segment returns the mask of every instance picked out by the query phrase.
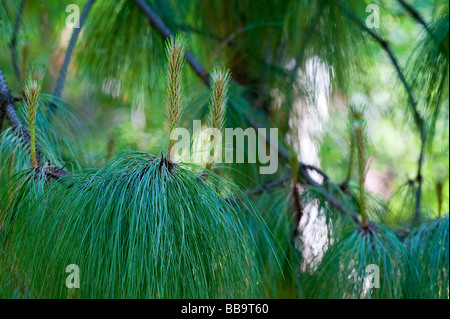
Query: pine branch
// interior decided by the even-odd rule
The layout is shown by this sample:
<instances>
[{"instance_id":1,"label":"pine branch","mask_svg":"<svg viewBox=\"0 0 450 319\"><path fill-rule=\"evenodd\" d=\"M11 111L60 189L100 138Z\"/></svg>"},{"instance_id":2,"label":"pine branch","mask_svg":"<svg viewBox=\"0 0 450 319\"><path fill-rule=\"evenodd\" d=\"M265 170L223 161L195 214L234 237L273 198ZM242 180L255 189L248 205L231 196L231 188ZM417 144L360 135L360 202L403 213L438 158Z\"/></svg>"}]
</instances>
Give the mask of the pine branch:
<instances>
[{"instance_id":1,"label":"pine branch","mask_svg":"<svg viewBox=\"0 0 450 319\"><path fill-rule=\"evenodd\" d=\"M342 203L321 184L317 183L310 175L308 171L311 167L300 162L299 161L300 173L307 184L316 188L319 189L326 198L328 203L330 204L340 211L349 215L354 220L360 223L360 218L353 210ZM168 38L174 34L172 32L144 0L131 0L140 8L142 12L149 20L159 33ZM193 55L186 49L186 60L194 71L202 80L205 85L210 86L210 80L208 74L203 67ZM278 154L287 161L289 161L289 153L282 145L278 145ZM245 120L254 128L260 127L247 114L243 113ZM229 104L236 110L238 110L231 99ZM272 144L268 136L266 136L267 143ZM315 171L320 171L320 169L314 168Z\"/></svg>"},{"instance_id":2,"label":"pine branch","mask_svg":"<svg viewBox=\"0 0 450 319\"><path fill-rule=\"evenodd\" d=\"M187 32L191 32L215 41L219 43L227 42L227 45L227 46L232 47L246 54L250 54L252 58L261 63L266 67L284 76L288 76L290 73L281 67L277 66L278 65L273 64L262 56L252 51L252 48L241 43L239 43L233 40L229 41L225 41L228 40L225 37L214 34L206 30L201 30L192 25L186 24L174 24L178 29Z\"/></svg>"},{"instance_id":3,"label":"pine branch","mask_svg":"<svg viewBox=\"0 0 450 319\"><path fill-rule=\"evenodd\" d=\"M12 96L2 72L0 68L0 105L1 111L8 120L12 128L18 135L27 150L31 153L33 148L31 144L31 138L29 132L26 130L17 114L14 103L19 100ZM50 165L47 163L42 167L42 153L37 142L34 147L35 149L36 163L42 173L48 178L59 178L67 174L64 170Z\"/></svg>"},{"instance_id":4,"label":"pine branch","mask_svg":"<svg viewBox=\"0 0 450 319\"><path fill-rule=\"evenodd\" d=\"M18 13L17 14L14 26L14 28L10 44L10 48L11 52L12 60L14 71L18 80L19 84L21 84L22 80L20 72L17 61L17 50L16 52L17 36L19 31L20 23L24 7L26 0L22 0L20 4Z\"/></svg>"},{"instance_id":5,"label":"pine branch","mask_svg":"<svg viewBox=\"0 0 450 319\"><path fill-rule=\"evenodd\" d=\"M301 164L305 169L314 171L320 175L321 175L324 181L324 183L328 183L329 181L329 177L320 169L312 165L306 164Z\"/></svg>"},{"instance_id":6,"label":"pine branch","mask_svg":"<svg viewBox=\"0 0 450 319\"><path fill-rule=\"evenodd\" d=\"M79 27L74 29L68 46L63 64L60 70L59 76L57 82L54 93L55 96L60 97L64 84L70 60L82 27L84 24L90 10L95 0L88 0L88 1L83 8L82 12L80 16Z\"/></svg>"},{"instance_id":7,"label":"pine branch","mask_svg":"<svg viewBox=\"0 0 450 319\"><path fill-rule=\"evenodd\" d=\"M422 170L426 140L424 120L419 112L417 103L412 93L412 89L407 82L404 74L388 42L370 29L352 13L347 10L346 11L347 16L355 22L361 29L369 34L382 48L386 53L391 61L404 88L408 96L409 104L413 113L414 119L420 133L420 138L421 142L420 153L418 160L418 166L416 180L418 184L416 195L416 203L414 220L417 222L420 218L420 211L422 192Z\"/></svg>"}]
</instances>

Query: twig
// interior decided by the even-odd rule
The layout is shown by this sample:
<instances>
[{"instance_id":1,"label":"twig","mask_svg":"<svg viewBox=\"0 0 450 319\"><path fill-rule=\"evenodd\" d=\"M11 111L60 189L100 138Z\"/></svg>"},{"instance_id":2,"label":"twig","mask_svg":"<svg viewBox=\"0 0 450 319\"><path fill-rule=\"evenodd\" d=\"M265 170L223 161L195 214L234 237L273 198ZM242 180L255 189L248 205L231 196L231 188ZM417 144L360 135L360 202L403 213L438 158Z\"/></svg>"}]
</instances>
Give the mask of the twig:
<instances>
[{"instance_id":1,"label":"twig","mask_svg":"<svg viewBox=\"0 0 450 319\"><path fill-rule=\"evenodd\" d=\"M426 138L424 125L424 121L418 110L418 107L415 99L403 73L397 60L391 49L389 44L386 40L382 38L369 28L350 12L346 9L346 14L364 31L368 33L383 49L388 55L408 96L409 103L413 113L415 122L420 132L421 145L420 149L420 153L418 161L418 169L416 179L418 185L416 194L415 221L417 222L420 218L420 211L422 188L422 175L421 173L424 155L424 150L426 142Z\"/></svg>"},{"instance_id":2,"label":"twig","mask_svg":"<svg viewBox=\"0 0 450 319\"><path fill-rule=\"evenodd\" d=\"M424 27L426 31L430 34L432 34L427 23L426 22L418 12L410 5L403 0L397 0L413 18Z\"/></svg>"},{"instance_id":3,"label":"twig","mask_svg":"<svg viewBox=\"0 0 450 319\"><path fill-rule=\"evenodd\" d=\"M10 48L11 52L12 60L14 71L18 80L20 86L22 84L22 80L20 72L17 61L17 50L16 52L17 36L19 31L20 23L24 7L26 0L22 0L19 7L19 10L16 17L15 21L14 28L10 44Z\"/></svg>"},{"instance_id":4,"label":"twig","mask_svg":"<svg viewBox=\"0 0 450 319\"><path fill-rule=\"evenodd\" d=\"M292 174L289 174L284 177L276 181L270 182L271 183L262 184L258 186L246 194L249 195L258 195L273 188L282 184L286 182L292 178ZM227 198L225 199L227 203L231 204L235 203L239 203L241 201L239 197L235 197L233 198Z\"/></svg>"},{"instance_id":5,"label":"twig","mask_svg":"<svg viewBox=\"0 0 450 319\"><path fill-rule=\"evenodd\" d=\"M320 169L312 165L304 164L302 162L301 166L305 169L314 171L323 177L325 183L329 181L329 177Z\"/></svg>"},{"instance_id":6,"label":"twig","mask_svg":"<svg viewBox=\"0 0 450 319\"><path fill-rule=\"evenodd\" d=\"M168 28L158 15L152 10L145 0L133 0L136 5L141 9L143 13L148 19L151 23L164 37L169 38L174 35L172 31ZM209 77L208 73L198 61L192 54L189 50L186 50L185 55L186 61L191 67L194 71L202 80L205 84L209 86Z\"/></svg>"},{"instance_id":7,"label":"twig","mask_svg":"<svg viewBox=\"0 0 450 319\"><path fill-rule=\"evenodd\" d=\"M41 173L48 179L52 178L57 179L67 175L67 172L62 169L55 167L45 166L47 167L41 167ZM52 170L50 169L51 167L52 169Z\"/></svg>"},{"instance_id":8,"label":"twig","mask_svg":"<svg viewBox=\"0 0 450 319\"><path fill-rule=\"evenodd\" d=\"M284 177L276 181L270 182L271 183L262 184L258 186L251 191L248 194L255 195L261 194L261 193L284 183L292 178L292 174L289 174Z\"/></svg>"},{"instance_id":9,"label":"twig","mask_svg":"<svg viewBox=\"0 0 450 319\"><path fill-rule=\"evenodd\" d=\"M95 0L88 0L88 1L83 8L81 15L80 14L79 26L78 28L74 28L66 53L64 61L60 71L54 93L55 96L60 97L64 84L70 60L77 41L78 37L86 19L89 12Z\"/></svg>"}]
</instances>

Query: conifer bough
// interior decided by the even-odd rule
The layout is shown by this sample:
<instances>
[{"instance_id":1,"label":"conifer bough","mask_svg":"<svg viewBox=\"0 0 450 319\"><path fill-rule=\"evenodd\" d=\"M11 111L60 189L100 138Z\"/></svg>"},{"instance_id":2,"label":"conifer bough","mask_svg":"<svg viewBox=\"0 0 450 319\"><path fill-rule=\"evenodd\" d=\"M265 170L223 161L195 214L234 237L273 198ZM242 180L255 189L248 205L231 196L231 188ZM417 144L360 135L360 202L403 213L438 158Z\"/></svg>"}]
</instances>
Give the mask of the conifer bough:
<instances>
[{"instance_id":1,"label":"conifer bough","mask_svg":"<svg viewBox=\"0 0 450 319\"><path fill-rule=\"evenodd\" d=\"M318 188L327 199L327 201L339 211L348 215L355 221L359 223L360 218L355 213L352 209L343 203L333 194L327 189L327 187L316 182L309 172L310 170L322 172L316 167L299 162L298 164L302 177L308 185ZM173 33L164 22L152 9L145 0L133 0L147 18L156 29L160 33L166 38L173 37ZM203 83L208 86L210 85L210 79L205 69L193 55L190 51L186 51L186 59L188 63L197 75L201 78ZM290 158L287 150L280 144L278 148L279 155L288 162ZM250 126L257 129L261 126L252 119L248 114L244 113L243 115ZM271 142L266 135L267 142L271 144Z\"/></svg>"},{"instance_id":2,"label":"conifer bough","mask_svg":"<svg viewBox=\"0 0 450 319\"><path fill-rule=\"evenodd\" d=\"M12 179L13 187L21 196L15 196L7 208L6 229L15 231L8 233L9 261L18 271L27 273L26 285L32 295L42 298L63 298L67 296L67 288L63 285L66 275L63 271L68 264L76 264L84 274L77 297L87 298L259 298L263 292L262 280L258 266L260 255L251 234L249 220L258 225L260 233L265 234L268 246L273 247L269 234L262 219L242 192L224 178L211 174L208 181L200 181L195 171L201 168L194 165L173 163L165 156L158 157L145 153L123 151L101 168L73 174L58 179L43 192L29 194L28 186L36 181L19 176ZM185 44L179 38L171 38L167 44L168 71L167 76L168 98L167 113L171 132L179 126L182 113L182 71ZM223 122L225 81L220 83L217 99L211 103L219 103L220 110L215 114L214 123L218 126ZM38 87L36 81L30 80L26 87L29 97L30 118L34 118ZM243 207L232 205L224 198L237 198ZM52 274L52 280L48 281L48 274ZM24 240L30 243L23 247ZM24 214L14 214L18 210ZM218 79L226 80L227 76Z\"/></svg>"}]
</instances>

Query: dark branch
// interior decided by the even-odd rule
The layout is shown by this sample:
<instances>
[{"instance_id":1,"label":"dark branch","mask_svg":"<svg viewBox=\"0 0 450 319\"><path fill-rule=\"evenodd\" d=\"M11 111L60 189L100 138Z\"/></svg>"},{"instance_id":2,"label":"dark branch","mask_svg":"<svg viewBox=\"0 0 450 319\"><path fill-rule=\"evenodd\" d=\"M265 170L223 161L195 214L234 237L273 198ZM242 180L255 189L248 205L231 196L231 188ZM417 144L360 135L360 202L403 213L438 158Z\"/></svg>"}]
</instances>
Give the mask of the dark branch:
<instances>
[{"instance_id":1,"label":"dark branch","mask_svg":"<svg viewBox=\"0 0 450 319\"><path fill-rule=\"evenodd\" d=\"M46 177L47 180L52 179L50 178L57 179L67 175L67 173L63 168L59 168L54 166L47 165L43 167L39 167L39 168L37 171L38 175L39 173Z\"/></svg>"},{"instance_id":2,"label":"dark branch","mask_svg":"<svg viewBox=\"0 0 450 319\"><path fill-rule=\"evenodd\" d=\"M418 12L410 5L403 0L398 0L398 1L404 8L416 21L422 25L429 34L431 34L431 32L427 23L426 22Z\"/></svg>"},{"instance_id":3,"label":"dark branch","mask_svg":"<svg viewBox=\"0 0 450 319\"><path fill-rule=\"evenodd\" d=\"M307 170L311 170L314 171L323 177L325 183L329 181L329 177L320 169L312 165L305 164L301 164L302 167Z\"/></svg>"},{"instance_id":4,"label":"dark branch","mask_svg":"<svg viewBox=\"0 0 450 319\"><path fill-rule=\"evenodd\" d=\"M293 175L289 174L284 177L276 181L270 182L271 183L262 184L258 186L248 193L251 195L256 195L260 194L286 182L292 178L292 176Z\"/></svg>"},{"instance_id":5,"label":"dark branch","mask_svg":"<svg viewBox=\"0 0 450 319\"><path fill-rule=\"evenodd\" d=\"M410 105L412 109L415 121L418 127L421 127L423 123L423 120L418 110L417 104L413 95L412 90L407 82L405 77L395 56L392 51L388 42L373 31L369 28L362 22L350 12L347 11L347 15L364 31L368 33L383 49L387 54L390 59L407 94Z\"/></svg>"},{"instance_id":6,"label":"dark branch","mask_svg":"<svg viewBox=\"0 0 450 319\"><path fill-rule=\"evenodd\" d=\"M133 0L136 5L140 8L143 14L147 17L150 22L165 38L168 38L175 35L173 33L155 12L151 8L145 0ZM185 53L186 62L189 64L194 71L202 80L205 84L209 86L209 74L192 54L190 51L186 50Z\"/></svg>"},{"instance_id":7,"label":"dark branch","mask_svg":"<svg viewBox=\"0 0 450 319\"><path fill-rule=\"evenodd\" d=\"M348 215L356 222L360 224L361 220L360 216L350 208L342 203L330 192L321 184L317 182L309 175L308 170L308 165L300 164L300 173L307 183L309 185L319 190L323 195L326 198L327 202L343 213Z\"/></svg>"},{"instance_id":8,"label":"dark branch","mask_svg":"<svg viewBox=\"0 0 450 319\"><path fill-rule=\"evenodd\" d=\"M74 28L67 50L63 64L60 70L59 76L57 82L54 93L55 96L59 97L61 94L66 76L71 57L81 30L87 17L90 10L95 0L89 0L84 6L81 14L78 28Z\"/></svg>"},{"instance_id":9,"label":"dark branch","mask_svg":"<svg viewBox=\"0 0 450 319\"><path fill-rule=\"evenodd\" d=\"M416 193L416 200L415 215L414 219L416 223L419 221L421 216L420 213L421 198L422 190L423 179L422 176L422 169L424 157L424 151L426 139L425 134L425 129L423 125L420 128L420 132L421 144L420 153L418 161L418 165L417 174L416 180L418 184L418 187Z\"/></svg>"}]
</instances>

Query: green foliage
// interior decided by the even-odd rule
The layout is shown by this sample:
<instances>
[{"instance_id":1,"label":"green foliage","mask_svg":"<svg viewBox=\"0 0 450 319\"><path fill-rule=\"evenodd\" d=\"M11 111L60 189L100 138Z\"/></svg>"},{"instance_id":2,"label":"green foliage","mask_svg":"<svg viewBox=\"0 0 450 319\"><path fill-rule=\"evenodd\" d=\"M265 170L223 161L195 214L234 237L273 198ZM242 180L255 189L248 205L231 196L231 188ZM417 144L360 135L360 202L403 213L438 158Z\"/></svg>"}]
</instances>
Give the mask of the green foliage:
<instances>
[{"instance_id":1,"label":"green foliage","mask_svg":"<svg viewBox=\"0 0 450 319\"><path fill-rule=\"evenodd\" d=\"M37 108L36 121L36 140L40 149L47 161L53 165L73 167L80 168L80 163L90 165L99 159L100 155L90 152L86 147L94 148L97 144L93 139L93 130L92 126L87 119L74 110L72 106L67 102L46 93L41 93ZM17 171L25 168L29 168L31 161L27 149L23 147L20 137L12 129L7 129L2 133L0 151L0 163L5 166L10 165L12 170ZM28 111L26 103L18 103L18 114L23 123L27 124ZM56 108L59 112L54 112ZM7 172L2 169L2 173Z\"/></svg>"},{"instance_id":2,"label":"green foliage","mask_svg":"<svg viewBox=\"0 0 450 319\"><path fill-rule=\"evenodd\" d=\"M3 132L0 136L0 162L1 168L0 173L1 183L5 188L8 183L8 180L13 174L30 167L30 159L29 154L24 146L21 142L21 137L10 128Z\"/></svg>"},{"instance_id":3,"label":"green foliage","mask_svg":"<svg viewBox=\"0 0 450 319\"><path fill-rule=\"evenodd\" d=\"M260 226L251 219L249 220L253 226L252 231L261 254L261 268L264 275L263 281L267 291L267 297L272 298L298 298L299 280L301 273L302 256L295 244L295 239L291 236L296 226L290 207L291 197L286 198L286 193L289 191L287 187L282 187L270 193L263 192L256 200L256 206L261 213L265 223L269 226L274 239L274 246L276 254L273 253L273 248L267 244L267 239L264 233L260 231Z\"/></svg>"},{"instance_id":4,"label":"green foliage","mask_svg":"<svg viewBox=\"0 0 450 319\"><path fill-rule=\"evenodd\" d=\"M406 245L410 252L412 260L414 264L414 270L417 280L414 284L414 288L411 292L413 298L422 298L429 299L436 298L449 299L449 215L447 214L431 222L427 223L411 233L406 240Z\"/></svg>"},{"instance_id":5,"label":"green foliage","mask_svg":"<svg viewBox=\"0 0 450 319\"><path fill-rule=\"evenodd\" d=\"M20 16L20 1L0 1L0 69L6 80L0 82L0 298L449 298L448 209L448 126L449 42L448 3L442 0L408 2L418 15L411 14L399 1L289 0L260 2L251 0L191 1L143 0L161 23L144 14L134 0L95 1L77 40L62 99L46 93L53 91L72 31L65 24L67 3L27 1ZM260 163L236 163L203 167L170 160L172 143L167 133L178 127L191 127L193 119L204 119L210 128L279 128L279 169L275 175L260 175ZM80 289L67 289L65 269L70 263L80 266ZM367 27L368 3L380 7L380 29ZM36 61L48 67L45 75L20 84ZM418 175L418 160L422 145L418 132L423 123L426 147ZM370 287L374 266L380 267L380 288ZM11 103L18 116L12 120L5 107ZM169 145L168 155L152 156ZM41 87L38 101L34 101L37 85ZM11 63L13 55L18 63L18 72ZM81 9L86 0L73 1ZM244 148L246 158L255 150ZM257 148L268 141L257 139ZM10 46L16 38L16 52ZM363 110L353 105L368 105Z\"/></svg>"},{"instance_id":6,"label":"green foliage","mask_svg":"<svg viewBox=\"0 0 450 319\"><path fill-rule=\"evenodd\" d=\"M305 297L310 298L401 298L406 296L404 288L410 274L409 269L409 257L403 245L394 233L381 225L370 224L368 228L358 228L354 229L340 239L328 249L317 269L313 268L308 270L310 274L302 277L304 288ZM374 284L373 280L368 276L372 271L367 269L372 265L376 265L379 269L379 287L371 287L370 283Z\"/></svg>"},{"instance_id":7,"label":"green foliage","mask_svg":"<svg viewBox=\"0 0 450 319\"><path fill-rule=\"evenodd\" d=\"M430 141L432 139L439 116L442 109L448 107L449 65L449 25L448 6L446 16L444 12L430 28L430 32L425 34L418 44L410 58L408 74L415 93L419 100L421 111L427 120ZM448 112L443 116L448 120Z\"/></svg>"},{"instance_id":8,"label":"green foliage","mask_svg":"<svg viewBox=\"0 0 450 319\"><path fill-rule=\"evenodd\" d=\"M259 254L248 232L248 227L241 214L256 215L250 204L245 212L236 209L225 201L223 196L234 198L239 193L233 185L214 175L210 175L207 183L202 181L190 170L181 166L173 166L163 157L159 158L143 153L122 153L100 170L89 173L74 175L60 180L26 210L19 205L31 205L27 197L14 200L20 211L26 211L8 243L12 266L25 270L29 279L26 284L33 296L65 298L67 293L64 269L69 264L77 264L84 274L77 297L86 298L190 298L261 297L262 285L257 263Z\"/></svg>"}]
</instances>

